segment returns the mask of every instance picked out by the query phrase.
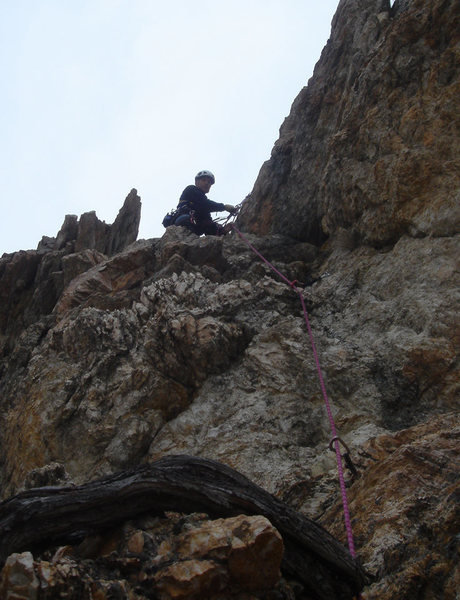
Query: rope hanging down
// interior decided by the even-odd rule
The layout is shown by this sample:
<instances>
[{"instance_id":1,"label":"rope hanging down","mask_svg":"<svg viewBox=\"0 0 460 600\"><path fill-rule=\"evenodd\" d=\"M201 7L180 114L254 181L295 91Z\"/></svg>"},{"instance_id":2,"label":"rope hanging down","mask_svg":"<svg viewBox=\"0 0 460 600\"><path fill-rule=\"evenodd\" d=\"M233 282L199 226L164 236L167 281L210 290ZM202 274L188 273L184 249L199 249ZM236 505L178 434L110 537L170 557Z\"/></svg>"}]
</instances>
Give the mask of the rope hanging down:
<instances>
[{"instance_id":1,"label":"rope hanging down","mask_svg":"<svg viewBox=\"0 0 460 600\"><path fill-rule=\"evenodd\" d=\"M352 557L356 558L353 534L349 509L346 491L345 481L339 443L341 441L337 433L333 416L322 373L318 355L303 295L301 291L296 285L296 280L291 281L284 275L257 250L247 239L232 222L231 227L251 250L266 264L286 283L299 295L314 357L319 378L322 393L326 407L332 434L332 438L330 446L334 446L336 455L338 472L344 513L344 518L349 550Z\"/></svg>"}]
</instances>

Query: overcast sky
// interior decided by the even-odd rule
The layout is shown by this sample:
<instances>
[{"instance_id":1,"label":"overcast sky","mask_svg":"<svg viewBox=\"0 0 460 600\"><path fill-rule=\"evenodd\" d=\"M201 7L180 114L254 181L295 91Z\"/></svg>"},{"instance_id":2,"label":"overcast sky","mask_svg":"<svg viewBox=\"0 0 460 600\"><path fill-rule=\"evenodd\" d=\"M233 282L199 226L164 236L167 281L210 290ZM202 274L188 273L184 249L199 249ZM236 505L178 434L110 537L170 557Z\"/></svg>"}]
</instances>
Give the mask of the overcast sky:
<instances>
[{"instance_id":1,"label":"overcast sky","mask_svg":"<svg viewBox=\"0 0 460 600\"><path fill-rule=\"evenodd\" d=\"M164 231L161 222L166 211L175 206L182 189L192 182L197 171L205 168L214 172L217 181L207 196L219 202L238 204L250 193L263 162L268 159L282 123L301 88L306 85L328 39L338 0L169 0L0 0L0 63L1 83L0 106L0 195L3 213L0 223L0 253L35 248L43 235L56 236L67 214L81 214L95 209L98 218L112 224L130 189L136 188L143 202L139 238L160 237Z\"/></svg>"}]
</instances>

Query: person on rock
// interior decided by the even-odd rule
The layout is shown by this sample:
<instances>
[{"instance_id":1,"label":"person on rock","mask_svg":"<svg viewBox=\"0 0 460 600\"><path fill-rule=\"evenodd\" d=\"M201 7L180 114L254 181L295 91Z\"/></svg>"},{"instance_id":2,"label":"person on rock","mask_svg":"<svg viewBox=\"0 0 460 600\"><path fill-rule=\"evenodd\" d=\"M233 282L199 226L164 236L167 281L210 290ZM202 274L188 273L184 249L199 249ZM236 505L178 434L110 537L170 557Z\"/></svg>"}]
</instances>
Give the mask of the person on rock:
<instances>
[{"instance_id":1,"label":"person on rock","mask_svg":"<svg viewBox=\"0 0 460 600\"><path fill-rule=\"evenodd\" d=\"M214 175L210 171L204 170L197 173L195 180L195 185L190 185L185 188L180 197L177 209L179 215L175 218L174 225L186 227L188 229L198 235L225 235L226 231L224 227L219 224L214 222L211 217L211 212L228 211L231 215L237 211L233 205L218 203L208 199L206 195L215 181Z\"/></svg>"}]
</instances>

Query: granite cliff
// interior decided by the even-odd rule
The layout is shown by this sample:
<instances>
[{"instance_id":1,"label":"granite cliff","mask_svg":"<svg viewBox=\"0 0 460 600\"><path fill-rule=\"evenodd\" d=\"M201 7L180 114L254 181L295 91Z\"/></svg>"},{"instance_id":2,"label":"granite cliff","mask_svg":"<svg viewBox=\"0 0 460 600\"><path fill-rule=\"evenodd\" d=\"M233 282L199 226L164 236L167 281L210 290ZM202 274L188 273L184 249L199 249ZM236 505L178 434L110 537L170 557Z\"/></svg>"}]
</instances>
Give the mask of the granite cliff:
<instances>
[{"instance_id":1,"label":"granite cliff","mask_svg":"<svg viewBox=\"0 0 460 600\"><path fill-rule=\"evenodd\" d=\"M459 588L459 399L460 6L455 0L368 0L340 0L329 40L307 86L299 93L236 223L250 242L289 279L307 282L324 275L303 292L339 436L346 442L356 471L345 472L357 554L371 576L364 591L366 599L454 599ZM177 227L168 228L161 239L136 241L141 201L133 189L113 226L99 222L94 214L66 218L58 237L43 239L37 250L4 255L0 260L0 482L2 499L36 486L77 485L174 454L211 458L232 467L302 514L316 521L346 545L334 454L329 449L331 434L311 349L297 295L267 267L235 233L222 238L200 238ZM145 580L158 598L320 598L279 571L282 549L278 531L260 517L247 517L243 542L240 522L209 521L207 515L174 515L164 521L127 522L105 536L37 554L26 548L8 558L0 587L5 598L145 598ZM228 562L238 544L245 546L243 575ZM260 578L262 548L274 551L264 555L270 574ZM190 531L206 546L190 553ZM157 547L156 568L145 556Z\"/></svg>"}]
</instances>

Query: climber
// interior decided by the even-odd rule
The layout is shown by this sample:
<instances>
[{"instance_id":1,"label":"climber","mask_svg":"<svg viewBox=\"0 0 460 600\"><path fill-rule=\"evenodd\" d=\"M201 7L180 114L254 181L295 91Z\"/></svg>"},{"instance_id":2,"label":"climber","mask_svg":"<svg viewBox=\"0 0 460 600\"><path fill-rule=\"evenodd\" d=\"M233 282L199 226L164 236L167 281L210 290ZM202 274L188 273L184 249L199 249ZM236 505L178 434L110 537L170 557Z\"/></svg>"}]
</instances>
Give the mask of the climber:
<instances>
[{"instance_id":1,"label":"climber","mask_svg":"<svg viewBox=\"0 0 460 600\"><path fill-rule=\"evenodd\" d=\"M215 181L214 175L210 171L204 170L197 173L195 180L195 185L190 185L185 188L180 197L176 215L173 225L185 227L198 235L225 235L227 229L212 220L211 216L211 212L228 211L231 215L237 211L233 205L218 203L208 199L206 195Z\"/></svg>"}]
</instances>

